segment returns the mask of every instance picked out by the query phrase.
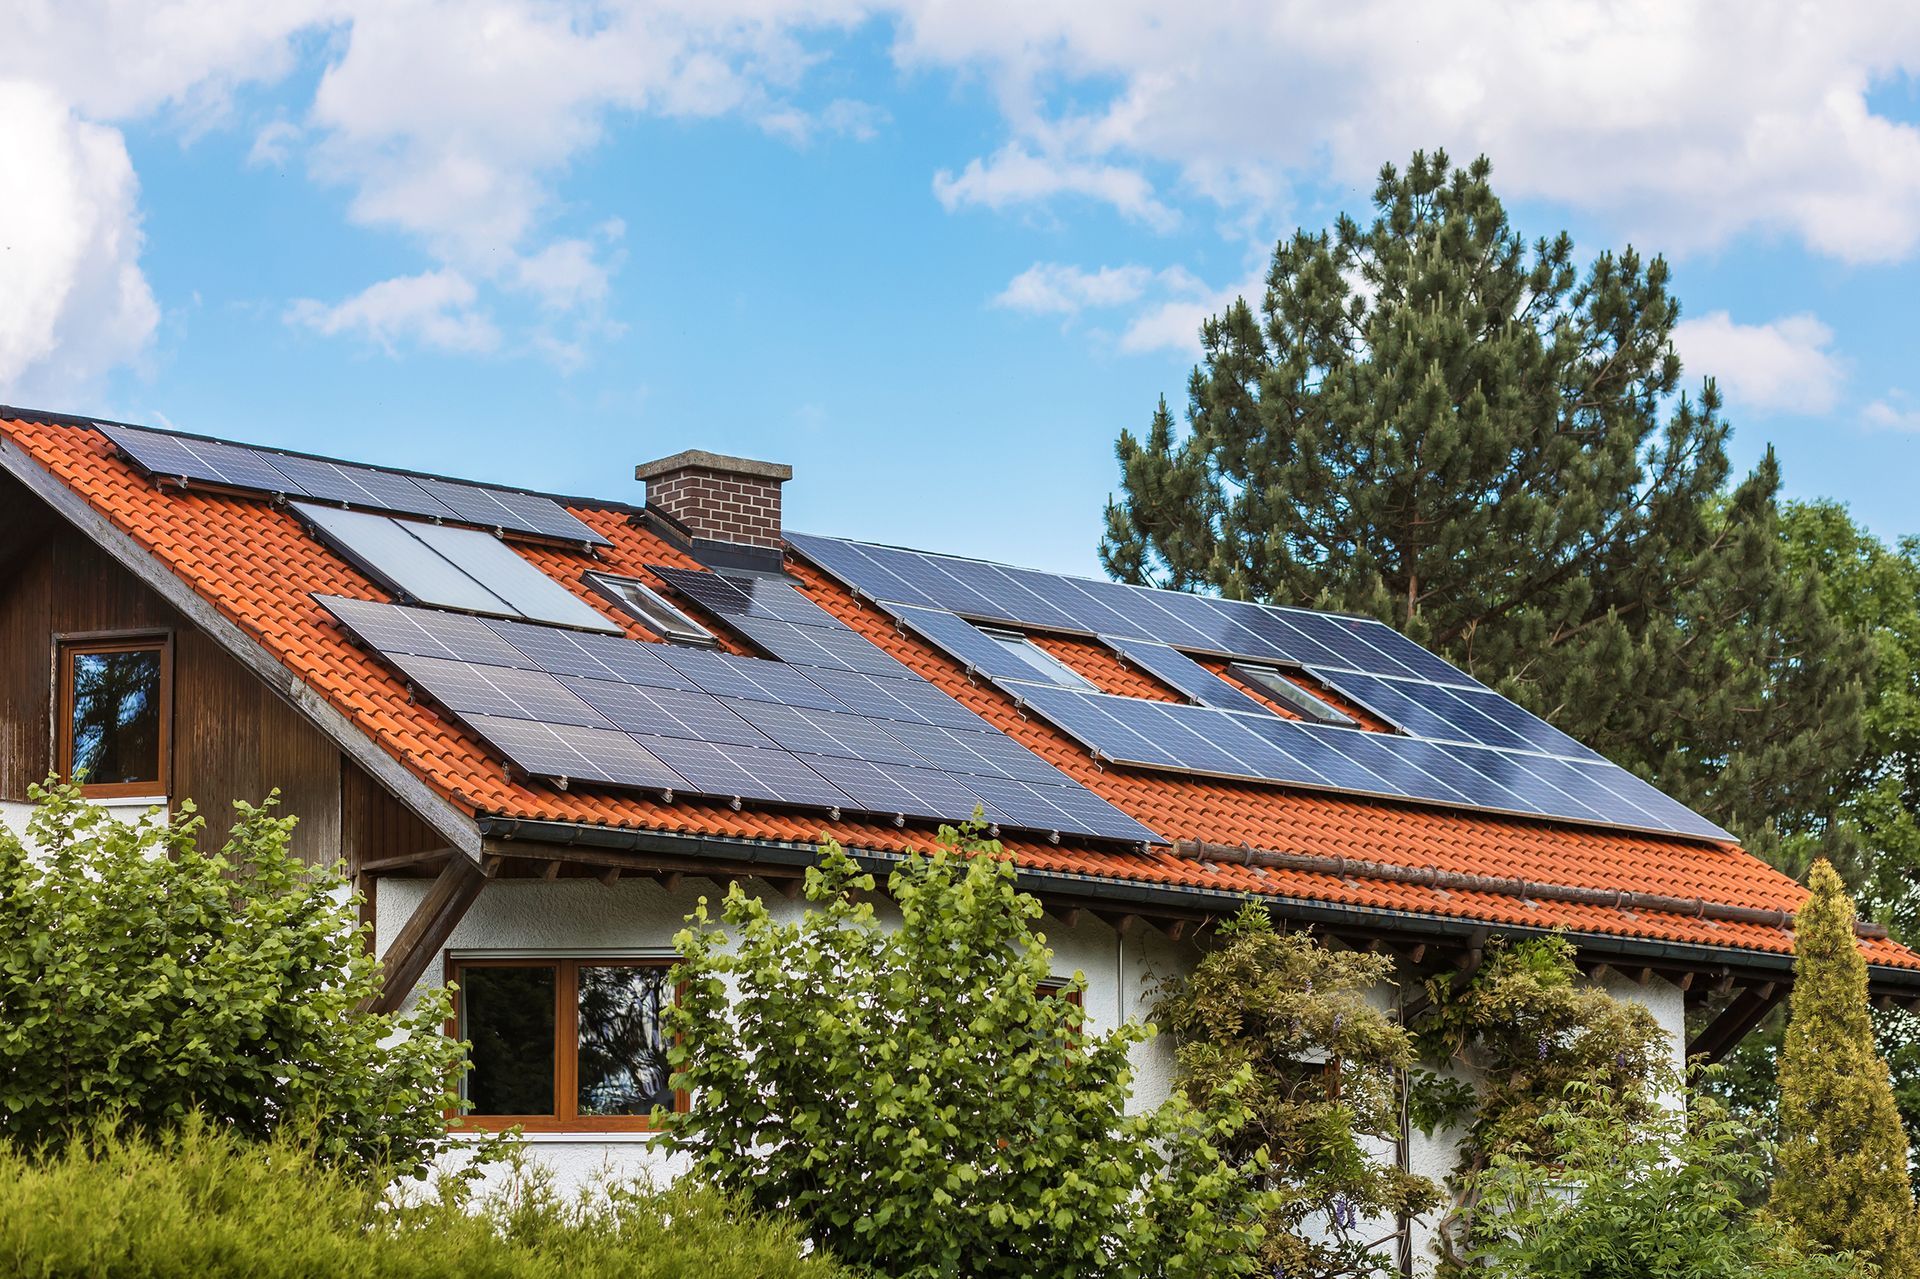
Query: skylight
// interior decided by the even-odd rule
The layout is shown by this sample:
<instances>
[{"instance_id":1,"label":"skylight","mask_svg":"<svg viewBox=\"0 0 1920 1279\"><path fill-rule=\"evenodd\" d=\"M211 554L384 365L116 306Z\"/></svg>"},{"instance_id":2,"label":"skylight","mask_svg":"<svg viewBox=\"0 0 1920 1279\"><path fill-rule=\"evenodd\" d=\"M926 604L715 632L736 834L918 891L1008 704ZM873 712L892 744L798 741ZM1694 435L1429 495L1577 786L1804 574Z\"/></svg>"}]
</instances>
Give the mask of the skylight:
<instances>
[{"instance_id":1,"label":"skylight","mask_svg":"<svg viewBox=\"0 0 1920 1279\"><path fill-rule=\"evenodd\" d=\"M1355 720L1290 680L1276 668L1235 662L1228 669L1230 674L1281 704L1318 723L1348 727L1357 727Z\"/></svg>"},{"instance_id":2,"label":"skylight","mask_svg":"<svg viewBox=\"0 0 1920 1279\"><path fill-rule=\"evenodd\" d=\"M363 571L406 600L437 607L606 632L618 631L615 624L521 557L510 546L489 533L295 501L293 508L330 544Z\"/></svg>"},{"instance_id":3,"label":"skylight","mask_svg":"<svg viewBox=\"0 0 1920 1279\"><path fill-rule=\"evenodd\" d=\"M980 631L1026 664L1038 678L1056 686L1098 692L1097 686L1048 652L1041 648L1020 632L979 626Z\"/></svg>"},{"instance_id":4,"label":"skylight","mask_svg":"<svg viewBox=\"0 0 1920 1279\"><path fill-rule=\"evenodd\" d=\"M588 573L588 578L595 587L614 601L662 639L685 644L712 645L716 643L715 636L647 585L635 579L600 573Z\"/></svg>"}]
</instances>

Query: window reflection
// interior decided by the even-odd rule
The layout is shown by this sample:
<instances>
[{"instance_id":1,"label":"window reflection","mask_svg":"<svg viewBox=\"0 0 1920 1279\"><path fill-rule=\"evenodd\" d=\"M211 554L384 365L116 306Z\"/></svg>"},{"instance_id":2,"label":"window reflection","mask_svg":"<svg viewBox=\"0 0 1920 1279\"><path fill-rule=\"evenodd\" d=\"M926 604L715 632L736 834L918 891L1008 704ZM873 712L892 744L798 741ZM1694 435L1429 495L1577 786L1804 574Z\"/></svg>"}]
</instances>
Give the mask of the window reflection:
<instances>
[{"instance_id":1,"label":"window reflection","mask_svg":"<svg viewBox=\"0 0 1920 1279\"><path fill-rule=\"evenodd\" d=\"M88 785L119 785L160 782L160 708L161 654L157 648L135 650L74 652L71 659L71 754L69 774L78 776Z\"/></svg>"},{"instance_id":2,"label":"window reflection","mask_svg":"<svg viewBox=\"0 0 1920 1279\"><path fill-rule=\"evenodd\" d=\"M556 968L531 966L500 967L470 966L460 971L461 1037L471 1042L471 1068L466 1076L465 1093L477 1115L536 1116L553 1114Z\"/></svg>"},{"instance_id":3,"label":"window reflection","mask_svg":"<svg viewBox=\"0 0 1920 1279\"><path fill-rule=\"evenodd\" d=\"M579 969L578 1069L578 1114L583 1115L647 1115L656 1105L671 1107L673 1102L661 1023L662 1010L671 997L665 968L582 964Z\"/></svg>"}]
</instances>

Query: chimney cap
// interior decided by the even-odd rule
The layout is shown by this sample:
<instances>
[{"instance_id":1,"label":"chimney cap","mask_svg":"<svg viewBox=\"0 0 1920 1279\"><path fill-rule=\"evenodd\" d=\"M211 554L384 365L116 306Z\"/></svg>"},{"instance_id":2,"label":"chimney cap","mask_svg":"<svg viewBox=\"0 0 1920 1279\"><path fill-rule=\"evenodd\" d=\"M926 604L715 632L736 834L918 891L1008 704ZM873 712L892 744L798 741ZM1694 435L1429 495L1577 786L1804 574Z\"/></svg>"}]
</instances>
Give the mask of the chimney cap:
<instances>
[{"instance_id":1,"label":"chimney cap","mask_svg":"<svg viewBox=\"0 0 1920 1279\"><path fill-rule=\"evenodd\" d=\"M738 474L782 483L792 478L793 468L788 465L717 454L702 450L690 449L635 467L635 480L646 481L679 471L700 470Z\"/></svg>"}]
</instances>

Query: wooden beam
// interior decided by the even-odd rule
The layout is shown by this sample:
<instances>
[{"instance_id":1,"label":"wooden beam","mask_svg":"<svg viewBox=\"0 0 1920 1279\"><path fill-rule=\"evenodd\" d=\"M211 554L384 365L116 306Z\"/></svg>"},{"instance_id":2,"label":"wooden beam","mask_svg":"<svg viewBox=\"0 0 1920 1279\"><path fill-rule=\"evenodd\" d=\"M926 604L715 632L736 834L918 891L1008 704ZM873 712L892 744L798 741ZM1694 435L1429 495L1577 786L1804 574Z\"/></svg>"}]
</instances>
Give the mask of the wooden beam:
<instances>
[{"instance_id":1,"label":"wooden beam","mask_svg":"<svg viewBox=\"0 0 1920 1279\"><path fill-rule=\"evenodd\" d=\"M548 881L555 881L559 876L562 868L565 863L559 860L549 862L543 869L543 878Z\"/></svg>"},{"instance_id":2,"label":"wooden beam","mask_svg":"<svg viewBox=\"0 0 1920 1279\"><path fill-rule=\"evenodd\" d=\"M1163 922L1162 930L1170 942L1179 942L1185 934L1190 925L1190 921L1183 918L1177 918Z\"/></svg>"},{"instance_id":3,"label":"wooden beam","mask_svg":"<svg viewBox=\"0 0 1920 1279\"><path fill-rule=\"evenodd\" d=\"M1072 906L1056 914L1063 927L1070 930L1076 927L1082 915L1082 908L1078 906Z\"/></svg>"},{"instance_id":4,"label":"wooden beam","mask_svg":"<svg viewBox=\"0 0 1920 1279\"><path fill-rule=\"evenodd\" d=\"M1704 1057L1709 1064L1720 1061L1773 1010L1778 1001L1779 987L1773 982L1745 988L1687 1047L1688 1058Z\"/></svg>"},{"instance_id":5,"label":"wooden beam","mask_svg":"<svg viewBox=\"0 0 1920 1279\"><path fill-rule=\"evenodd\" d=\"M1140 923L1140 915L1128 913L1121 915L1115 926L1118 935L1123 938L1129 936Z\"/></svg>"},{"instance_id":6,"label":"wooden beam","mask_svg":"<svg viewBox=\"0 0 1920 1279\"><path fill-rule=\"evenodd\" d=\"M379 873L390 870L414 867L443 860L455 854L455 849L443 847L435 849L423 850L407 854L368 860L361 863L359 869L362 874Z\"/></svg>"},{"instance_id":7,"label":"wooden beam","mask_svg":"<svg viewBox=\"0 0 1920 1279\"><path fill-rule=\"evenodd\" d=\"M477 865L466 857L451 858L430 886L382 958L383 985L379 995L365 1010L383 1014L396 1010L450 936L488 880Z\"/></svg>"},{"instance_id":8,"label":"wooden beam","mask_svg":"<svg viewBox=\"0 0 1920 1279\"><path fill-rule=\"evenodd\" d=\"M1688 992L1694 984L1697 974L1692 969L1681 973L1676 977L1672 978L1674 985L1683 993Z\"/></svg>"},{"instance_id":9,"label":"wooden beam","mask_svg":"<svg viewBox=\"0 0 1920 1279\"><path fill-rule=\"evenodd\" d=\"M611 888L616 884L622 873L621 867L611 867L601 872L597 877L604 886Z\"/></svg>"}]
</instances>

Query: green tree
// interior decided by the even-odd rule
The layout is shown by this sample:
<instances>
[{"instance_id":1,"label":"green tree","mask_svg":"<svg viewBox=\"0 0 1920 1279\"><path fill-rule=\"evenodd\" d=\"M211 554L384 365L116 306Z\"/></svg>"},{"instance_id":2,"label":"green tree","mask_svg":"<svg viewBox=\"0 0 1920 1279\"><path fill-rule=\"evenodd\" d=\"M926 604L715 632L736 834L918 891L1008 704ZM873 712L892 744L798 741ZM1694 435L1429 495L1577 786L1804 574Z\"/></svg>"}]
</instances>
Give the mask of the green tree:
<instances>
[{"instance_id":1,"label":"green tree","mask_svg":"<svg viewBox=\"0 0 1920 1279\"><path fill-rule=\"evenodd\" d=\"M431 996L410 1014L357 1015L357 1006L380 989L379 973L337 870L308 867L287 850L294 821L245 804L223 850L209 853L197 845L202 822L188 804L169 822L121 823L67 785L35 787L26 843L0 827L0 1136L20 1143L61 1145L77 1125L114 1115L126 1128L162 1134L198 1113L244 1136L264 1137L289 1126L311 1134L321 1156L344 1163L418 1170L445 1139L445 1116L466 1050L441 1030L448 1011L444 995Z\"/></svg>"},{"instance_id":2,"label":"green tree","mask_svg":"<svg viewBox=\"0 0 1920 1279\"><path fill-rule=\"evenodd\" d=\"M1393 1261L1380 1249L1396 1218L1417 1216L1439 1204L1439 1187L1382 1160L1378 1151L1399 1139L1400 1075L1413 1064L1413 1038L1390 1013L1371 1002L1368 994L1393 976L1391 956L1332 950L1305 933L1278 933L1264 908L1252 903L1221 929L1220 940L1187 977L1168 983L1156 1003L1153 1020L1176 1039L1182 1090L1204 1107L1224 1092L1246 1105L1248 1122L1222 1145L1228 1157L1264 1169L1264 1182L1277 1193L1266 1221L1265 1260L1274 1273L1310 1279L1391 1273Z\"/></svg>"},{"instance_id":3,"label":"green tree","mask_svg":"<svg viewBox=\"0 0 1920 1279\"><path fill-rule=\"evenodd\" d=\"M1908 1171L1908 1148L1885 1066L1875 1049L1868 1004L1866 964L1854 934L1855 912L1837 872L1821 861L1810 875L1812 895L1797 916L1795 930L1795 979L1790 1001L1790 1017L1780 1061L1780 1147L1771 1198L1771 1208L1805 1238L1821 1246L1854 1253L1881 1266L1887 1276L1902 1279L1920 1273L1920 1233Z\"/></svg>"},{"instance_id":4,"label":"green tree","mask_svg":"<svg viewBox=\"0 0 1920 1279\"><path fill-rule=\"evenodd\" d=\"M1688 396L1670 337L1679 314L1663 259L1605 251L1581 271L1566 233L1527 244L1495 196L1486 159L1457 170L1440 151L1382 171L1369 226L1342 216L1330 232L1301 232L1276 247L1258 312L1241 299L1202 325L1203 359L1190 378L1184 431L1161 401L1144 438L1120 434L1120 498L1109 504L1102 562L1120 580L1367 613L1399 627L1569 732L1767 849L1777 837L1822 838L1832 779L1850 769L1859 749L1866 646L1825 614L1818 577L1785 572L1777 526L1778 469L1771 455L1729 492L1726 428L1712 381Z\"/></svg>"},{"instance_id":5,"label":"green tree","mask_svg":"<svg viewBox=\"0 0 1920 1279\"><path fill-rule=\"evenodd\" d=\"M700 1175L767 1212L795 1217L809 1236L845 1261L900 1277L1165 1276L1249 1274L1256 1262L1265 1197L1211 1144L1243 1119L1237 1105L1200 1113L1176 1100L1152 1112L1128 1115L1129 1050L1149 1033L1134 1023L1095 1036L1076 1000L1045 993L1050 953L1031 929L1041 907L1014 887L1013 866L996 845L943 829L939 851L902 862L886 880L900 920L889 928L873 906L876 881L831 843L805 882L810 909L786 924L735 884L716 924L703 901L679 939L681 997L669 1015L677 1085L692 1092L690 1112L659 1117Z\"/></svg>"},{"instance_id":6,"label":"green tree","mask_svg":"<svg viewBox=\"0 0 1920 1279\"><path fill-rule=\"evenodd\" d=\"M1498 1279L1870 1279L1876 1268L1850 1257L1810 1251L1748 1202L1764 1184L1766 1145L1758 1133L1732 1118L1709 1096L1692 1097L1685 1110L1624 1105L1601 1089L1581 1088L1569 1094L1570 1104L1546 1111L1526 1146L1496 1156L1472 1181L1483 1227L1472 1256L1475 1275Z\"/></svg>"}]
</instances>

